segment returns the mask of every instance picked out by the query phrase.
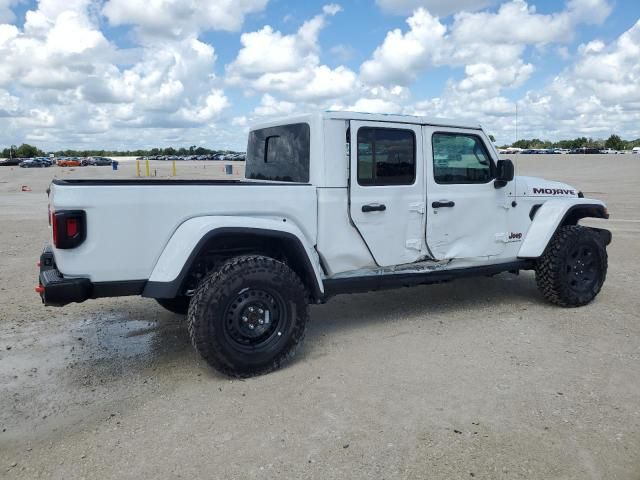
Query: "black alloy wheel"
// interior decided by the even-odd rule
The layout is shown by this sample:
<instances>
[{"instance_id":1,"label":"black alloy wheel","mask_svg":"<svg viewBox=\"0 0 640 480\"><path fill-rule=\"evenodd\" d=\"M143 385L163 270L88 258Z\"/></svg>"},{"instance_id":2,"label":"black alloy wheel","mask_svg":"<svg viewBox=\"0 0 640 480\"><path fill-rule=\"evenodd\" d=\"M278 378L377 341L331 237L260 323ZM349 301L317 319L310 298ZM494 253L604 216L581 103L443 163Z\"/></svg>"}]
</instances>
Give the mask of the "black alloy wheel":
<instances>
[{"instance_id":1,"label":"black alloy wheel","mask_svg":"<svg viewBox=\"0 0 640 480\"><path fill-rule=\"evenodd\" d=\"M285 310L284 300L278 292L255 288L242 288L229 303L225 313L224 333L229 341L234 343L237 348L247 351L258 348L262 348L277 340L290 325Z\"/></svg>"},{"instance_id":2,"label":"black alloy wheel","mask_svg":"<svg viewBox=\"0 0 640 480\"><path fill-rule=\"evenodd\" d=\"M305 335L308 318L308 309L306 289L299 277L288 265L272 258L259 255L248 255L230 259L217 270L205 277L197 288L189 306L188 317L188 326L191 339L195 348L210 365L226 375L238 377L247 377L267 373L280 367L294 356Z\"/></svg>"},{"instance_id":3,"label":"black alloy wheel","mask_svg":"<svg viewBox=\"0 0 640 480\"><path fill-rule=\"evenodd\" d=\"M536 283L546 299L555 304L565 307L576 307L585 305L592 301L599 293L606 278L608 263L606 247L601 235L595 230L587 227L576 225L561 226L549 243L543 255L538 259L536 267Z\"/></svg>"},{"instance_id":4,"label":"black alloy wheel","mask_svg":"<svg viewBox=\"0 0 640 480\"><path fill-rule=\"evenodd\" d=\"M590 244L578 246L571 251L567 259L566 264L567 280L571 289L578 294L583 294L592 291L599 281L601 268L598 259L598 254L594 245Z\"/></svg>"}]
</instances>

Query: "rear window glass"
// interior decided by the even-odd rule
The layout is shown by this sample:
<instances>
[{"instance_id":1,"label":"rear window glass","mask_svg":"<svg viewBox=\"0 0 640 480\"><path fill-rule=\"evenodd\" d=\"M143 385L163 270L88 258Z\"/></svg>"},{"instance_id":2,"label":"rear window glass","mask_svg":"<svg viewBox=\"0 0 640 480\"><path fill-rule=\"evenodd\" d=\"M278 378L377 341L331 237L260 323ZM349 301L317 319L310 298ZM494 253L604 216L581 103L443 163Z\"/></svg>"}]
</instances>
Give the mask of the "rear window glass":
<instances>
[{"instance_id":1,"label":"rear window glass","mask_svg":"<svg viewBox=\"0 0 640 480\"><path fill-rule=\"evenodd\" d=\"M299 123L255 130L250 132L248 141L246 165L246 178L266 180L307 183L309 179L310 149L310 129L307 123Z\"/></svg>"}]
</instances>

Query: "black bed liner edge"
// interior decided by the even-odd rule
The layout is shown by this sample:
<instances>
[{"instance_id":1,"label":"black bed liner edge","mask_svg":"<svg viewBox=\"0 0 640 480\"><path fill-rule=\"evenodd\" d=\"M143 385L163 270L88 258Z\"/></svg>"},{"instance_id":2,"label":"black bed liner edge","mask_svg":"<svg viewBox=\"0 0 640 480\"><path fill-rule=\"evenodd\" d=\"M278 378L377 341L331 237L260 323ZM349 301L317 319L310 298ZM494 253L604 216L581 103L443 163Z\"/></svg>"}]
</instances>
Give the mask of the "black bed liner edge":
<instances>
[{"instance_id":1,"label":"black bed liner edge","mask_svg":"<svg viewBox=\"0 0 640 480\"><path fill-rule=\"evenodd\" d=\"M311 184L305 183L283 182L273 182L253 181L229 179L145 179L55 179L51 182L56 185L67 186L114 186L127 185L146 186L169 185L183 186L186 185L233 185L256 186L308 186Z\"/></svg>"}]
</instances>

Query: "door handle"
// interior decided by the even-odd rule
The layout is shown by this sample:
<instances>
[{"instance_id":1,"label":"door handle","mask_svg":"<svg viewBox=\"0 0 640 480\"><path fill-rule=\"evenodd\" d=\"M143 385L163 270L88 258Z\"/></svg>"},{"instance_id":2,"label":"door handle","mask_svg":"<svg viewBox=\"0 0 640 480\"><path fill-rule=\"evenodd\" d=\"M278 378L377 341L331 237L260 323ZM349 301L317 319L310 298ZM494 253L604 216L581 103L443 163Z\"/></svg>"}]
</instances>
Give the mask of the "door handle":
<instances>
[{"instance_id":1,"label":"door handle","mask_svg":"<svg viewBox=\"0 0 640 480\"><path fill-rule=\"evenodd\" d=\"M444 200L446 201L435 201L432 203L432 207L435 208L450 207L454 207L455 205L456 204L452 201L448 201Z\"/></svg>"},{"instance_id":2,"label":"door handle","mask_svg":"<svg viewBox=\"0 0 640 480\"><path fill-rule=\"evenodd\" d=\"M385 211L387 207L383 204L369 204L367 205L363 205L361 209L363 213L364 212L383 211Z\"/></svg>"}]
</instances>

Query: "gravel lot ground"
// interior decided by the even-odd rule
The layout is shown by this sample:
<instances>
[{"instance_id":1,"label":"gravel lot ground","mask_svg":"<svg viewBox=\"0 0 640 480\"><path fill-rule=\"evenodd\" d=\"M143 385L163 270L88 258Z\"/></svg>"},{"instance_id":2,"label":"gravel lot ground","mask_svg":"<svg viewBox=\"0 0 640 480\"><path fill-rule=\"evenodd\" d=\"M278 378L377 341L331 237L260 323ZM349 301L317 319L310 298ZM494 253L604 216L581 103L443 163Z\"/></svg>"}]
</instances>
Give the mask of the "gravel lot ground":
<instances>
[{"instance_id":1,"label":"gravel lot ground","mask_svg":"<svg viewBox=\"0 0 640 480\"><path fill-rule=\"evenodd\" d=\"M544 302L530 273L464 280L449 284L339 297L312 309L312 321L304 347L291 365L272 374L244 381L231 381L207 367L191 348L182 318L165 311L152 300L139 298L101 299L59 309L43 307L33 289L40 250L48 238L46 188L52 177L133 176L136 164L125 161L117 173L105 167L30 169L0 167L0 478L259 478L371 478L640 479L640 297L635 289L640 282L640 156L520 156L517 172L565 181L608 203L614 240L609 249L609 276L596 302L580 309L560 309ZM221 175L221 165L179 164L178 175ZM159 175L167 175L170 166L153 164Z\"/></svg>"}]
</instances>

